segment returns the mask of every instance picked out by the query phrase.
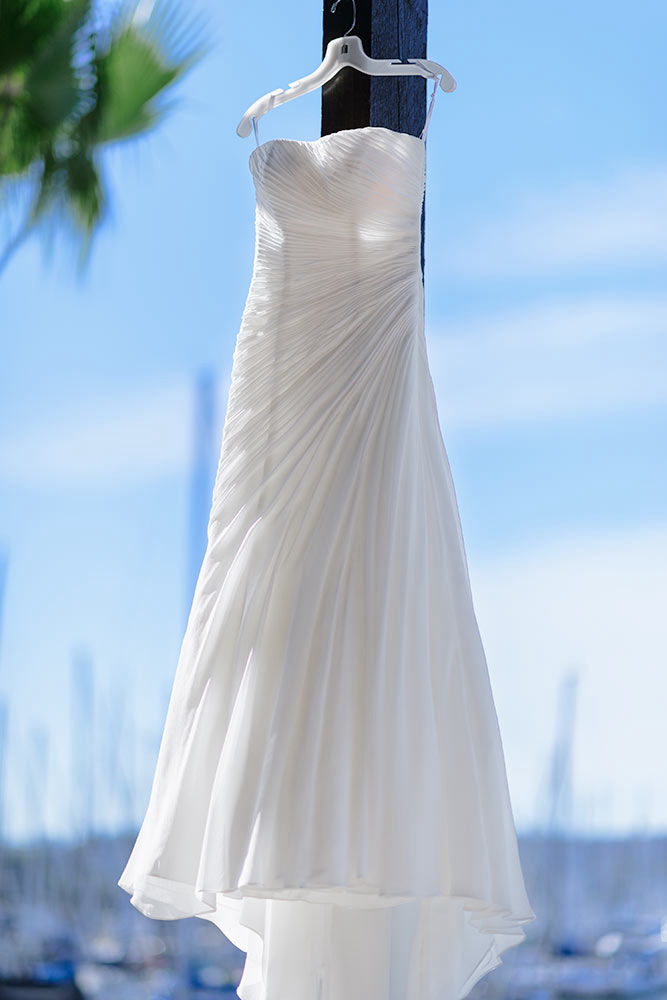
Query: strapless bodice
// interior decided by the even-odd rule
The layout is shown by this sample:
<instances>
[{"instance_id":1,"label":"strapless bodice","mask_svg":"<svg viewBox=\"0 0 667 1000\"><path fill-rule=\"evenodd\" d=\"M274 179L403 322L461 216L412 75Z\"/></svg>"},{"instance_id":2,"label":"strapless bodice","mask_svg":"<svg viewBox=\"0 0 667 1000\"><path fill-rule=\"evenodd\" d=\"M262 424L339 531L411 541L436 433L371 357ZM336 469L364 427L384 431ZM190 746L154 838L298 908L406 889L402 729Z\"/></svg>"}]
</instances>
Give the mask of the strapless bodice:
<instances>
[{"instance_id":1,"label":"strapless bodice","mask_svg":"<svg viewBox=\"0 0 667 1000\"><path fill-rule=\"evenodd\" d=\"M328 134L314 140L270 139L254 149L249 158L249 166L255 182L257 205L256 228L260 245L284 249L286 244L307 258L311 252L352 262L348 254L353 250L358 263L360 246L364 249L363 259L368 261L374 247L382 252L399 249L404 260L421 251L421 214L425 185L425 142L419 137L378 126L367 126Z\"/></svg>"}]
</instances>

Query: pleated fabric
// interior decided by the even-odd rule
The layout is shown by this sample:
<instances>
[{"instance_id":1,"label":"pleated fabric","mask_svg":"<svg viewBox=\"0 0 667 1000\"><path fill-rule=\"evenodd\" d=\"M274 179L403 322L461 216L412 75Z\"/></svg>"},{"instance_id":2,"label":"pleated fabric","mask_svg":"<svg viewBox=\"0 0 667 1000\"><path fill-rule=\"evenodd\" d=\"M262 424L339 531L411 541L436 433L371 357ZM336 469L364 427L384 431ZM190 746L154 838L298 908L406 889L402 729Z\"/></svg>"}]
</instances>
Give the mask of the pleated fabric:
<instances>
[{"instance_id":1,"label":"pleated fabric","mask_svg":"<svg viewBox=\"0 0 667 1000\"><path fill-rule=\"evenodd\" d=\"M256 189L255 254L250 287L238 334L204 557L177 666L147 812L119 884L139 911L156 920L196 916L212 921L247 956L238 996L248 1000L459 1000L526 935L521 926L534 919L522 875L498 721L472 598L458 508L427 359L420 260L421 211L425 185L425 141L415 136L369 125L307 140L272 139L253 150L249 165Z\"/></svg>"}]
</instances>

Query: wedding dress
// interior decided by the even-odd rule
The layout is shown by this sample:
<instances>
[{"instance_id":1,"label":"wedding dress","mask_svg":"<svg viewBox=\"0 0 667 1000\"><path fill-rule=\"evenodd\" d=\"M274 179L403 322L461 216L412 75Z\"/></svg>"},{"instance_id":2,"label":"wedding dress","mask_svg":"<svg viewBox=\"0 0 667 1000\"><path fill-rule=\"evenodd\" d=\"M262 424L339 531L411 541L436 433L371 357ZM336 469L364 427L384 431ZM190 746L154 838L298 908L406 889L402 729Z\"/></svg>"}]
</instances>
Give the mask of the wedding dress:
<instances>
[{"instance_id":1,"label":"wedding dress","mask_svg":"<svg viewBox=\"0 0 667 1000\"><path fill-rule=\"evenodd\" d=\"M248 161L256 192L254 268L236 343L205 552L178 662L145 819L119 883L146 917L165 920L196 916L213 922L247 957L237 993L244 1000L459 1000L525 936L522 926L535 918L524 887L497 716L473 605L455 491L440 428L425 342L420 247L426 140L432 101L421 137L376 126L347 129L309 141L275 138L255 147Z\"/></svg>"}]
</instances>

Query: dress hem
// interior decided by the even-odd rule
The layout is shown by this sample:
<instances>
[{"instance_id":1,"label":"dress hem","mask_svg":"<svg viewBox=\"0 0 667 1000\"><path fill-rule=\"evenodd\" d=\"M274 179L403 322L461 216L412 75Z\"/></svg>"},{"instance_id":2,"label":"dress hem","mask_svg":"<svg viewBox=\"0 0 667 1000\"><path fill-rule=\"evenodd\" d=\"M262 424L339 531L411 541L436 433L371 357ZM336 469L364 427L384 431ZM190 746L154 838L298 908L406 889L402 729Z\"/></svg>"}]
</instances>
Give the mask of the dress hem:
<instances>
[{"instance_id":1,"label":"dress hem","mask_svg":"<svg viewBox=\"0 0 667 1000\"><path fill-rule=\"evenodd\" d=\"M502 963L501 954L525 941L526 933L521 926L537 919L532 907L522 913L515 913L511 908L480 897L462 894L444 894L386 893L369 883L360 882L354 886L326 883L297 886L244 885L215 890L199 889L190 884L157 875L145 875L133 878L121 876L117 884L131 896L130 904L150 919L173 920L194 916L213 922L234 946L254 957L237 989L237 995L243 1000L265 1000L259 971L264 944L261 922L257 922L256 911L252 901L288 900L360 908L391 907L418 901L420 905L452 904L453 909L461 909L463 923L475 929L481 937L489 936L488 947L477 958L452 1000L463 1000L477 982Z\"/></svg>"},{"instance_id":2,"label":"dress hem","mask_svg":"<svg viewBox=\"0 0 667 1000\"><path fill-rule=\"evenodd\" d=\"M506 933L511 929L536 920L536 915L530 906L526 915L518 917L511 908L480 897L454 893L386 893L372 883L361 881L345 884L312 882L298 886L246 884L215 889L203 889L163 876L149 874L132 879L121 877L116 883L131 896L130 903L145 915L154 919L180 919L190 916L198 916L216 909L215 903L218 897L224 897L224 902L240 901L248 897L264 899L288 899L350 906L392 906L416 900L449 900L462 903L465 910L475 913L484 913L492 923L484 923L483 931L494 933ZM156 903L172 907L173 913L163 916L156 913ZM204 904L202 908L194 909L186 903ZM470 920L473 926L479 925L481 918Z\"/></svg>"}]
</instances>

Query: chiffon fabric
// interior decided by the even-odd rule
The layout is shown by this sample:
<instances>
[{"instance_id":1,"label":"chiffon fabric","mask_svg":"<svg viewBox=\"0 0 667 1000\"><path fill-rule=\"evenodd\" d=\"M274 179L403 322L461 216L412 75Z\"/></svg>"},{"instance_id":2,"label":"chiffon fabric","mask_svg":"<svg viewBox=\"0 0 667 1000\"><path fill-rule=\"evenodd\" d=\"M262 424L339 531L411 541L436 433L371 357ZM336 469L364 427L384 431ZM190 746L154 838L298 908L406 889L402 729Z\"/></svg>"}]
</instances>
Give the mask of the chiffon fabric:
<instances>
[{"instance_id":1,"label":"chiffon fabric","mask_svg":"<svg viewBox=\"0 0 667 1000\"><path fill-rule=\"evenodd\" d=\"M426 138L371 125L325 135L313 141L272 139L254 149L248 161L256 192L254 266L236 345L204 557L177 666L146 815L119 884L145 916L163 921L194 916L211 921L247 956L237 992L241 1000L459 1000L525 936L522 926L534 919L522 876L499 727L472 598L457 501L440 427L425 341L420 247Z\"/></svg>"}]
</instances>

